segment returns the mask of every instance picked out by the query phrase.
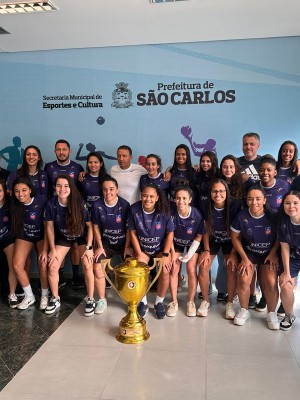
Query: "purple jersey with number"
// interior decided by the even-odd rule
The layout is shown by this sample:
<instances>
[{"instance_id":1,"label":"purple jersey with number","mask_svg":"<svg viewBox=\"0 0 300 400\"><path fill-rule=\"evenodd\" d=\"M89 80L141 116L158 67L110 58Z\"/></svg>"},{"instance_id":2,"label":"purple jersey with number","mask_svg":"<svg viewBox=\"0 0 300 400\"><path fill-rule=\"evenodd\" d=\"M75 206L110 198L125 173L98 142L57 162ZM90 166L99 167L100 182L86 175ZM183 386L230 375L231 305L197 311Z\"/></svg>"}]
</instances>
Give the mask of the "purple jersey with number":
<instances>
[{"instance_id":1,"label":"purple jersey with number","mask_svg":"<svg viewBox=\"0 0 300 400\"><path fill-rule=\"evenodd\" d=\"M46 172L41 170L42 171L37 172L33 175L29 175L29 177L32 183L35 188L36 193L34 194L44 196L47 200L48 192L48 177ZM12 191L13 184L15 180L19 177L19 173L18 175L19 170L10 173L6 183L7 185L7 190Z\"/></svg>"},{"instance_id":2,"label":"purple jersey with number","mask_svg":"<svg viewBox=\"0 0 300 400\"><path fill-rule=\"evenodd\" d=\"M24 203L24 216L23 220L24 226L24 238L29 238L30 240L43 239L44 226L43 221L44 223L43 217L44 207L46 200L44 196L36 196L32 198L32 199L30 204L26 205Z\"/></svg>"},{"instance_id":3,"label":"purple jersey with number","mask_svg":"<svg viewBox=\"0 0 300 400\"><path fill-rule=\"evenodd\" d=\"M97 176L93 176L89 173L86 173L85 177L84 177L83 181L82 181L78 183L80 192L83 194L83 197L86 202L89 209L91 209L94 202L103 196L100 193L99 177Z\"/></svg>"},{"instance_id":4,"label":"purple jersey with number","mask_svg":"<svg viewBox=\"0 0 300 400\"><path fill-rule=\"evenodd\" d=\"M170 186L170 182L165 181L162 173L160 173L157 178L152 178L147 174L142 175L140 178L140 190L142 191L145 186L149 184L154 184L163 191L166 195Z\"/></svg>"},{"instance_id":5,"label":"purple jersey with number","mask_svg":"<svg viewBox=\"0 0 300 400\"><path fill-rule=\"evenodd\" d=\"M9 202L7 202L0 206L0 240L2 240L10 236L11 232L11 224L10 215Z\"/></svg>"},{"instance_id":6,"label":"purple jersey with number","mask_svg":"<svg viewBox=\"0 0 300 400\"><path fill-rule=\"evenodd\" d=\"M93 224L98 225L100 230L103 244L109 248L115 249L119 249L124 248L126 239L126 235L128 216L130 205L126 200L119 196L117 203L113 206L108 206L102 198L98 200L93 203L92 212L92 220Z\"/></svg>"},{"instance_id":7,"label":"purple jersey with number","mask_svg":"<svg viewBox=\"0 0 300 400\"><path fill-rule=\"evenodd\" d=\"M72 241L79 237L85 236L86 232L86 225L82 226L82 233L76 236L69 234L66 224L66 207L60 204L57 197L54 197L47 201L45 208L44 217L44 221L53 221L54 225L55 232L59 232L65 239ZM86 203L82 200L83 209L84 217L84 222L88 222L90 221L88 209Z\"/></svg>"},{"instance_id":8,"label":"purple jersey with number","mask_svg":"<svg viewBox=\"0 0 300 400\"><path fill-rule=\"evenodd\" d=\"M60 165L56 160L54 161L46 164L45 166L45 170L48 176L49 186L49 193L52 197L53 196L55 195L55 191L54 186L56 178L61 175L67 175L71 177L73 179L77 186L78 186L78 179L80 172L84 171L83 167L79 164L75 162L70 160L69 164L65 165Z\"/></svg>"},{"instance_id":9,"label":"purple jersey with number","mask_svg":"<svg viewBox=\"0 0 300 400\"><path fill-rule=\"evenodd\" d=\"M277 228L274 215L271 219L265 214L260 217L253 217L250 213L248 209L242 209L238 214L234 220L231 226L231 230L238 233L241 233L242 239L242 244L244 249L253 253L258 254L265 254L269 253L275 242L277 234Z\"/></svg>"},{"instance_id":10,"label":"purple jersey with number","mask_svg":"<svg viewBox=\"0 0 300 400\"><path fill-rule=\"evenodd\" d=\"M290 217L284 214L281 219L279 224L278 231L278 239L280 242L287 243L290 247L290 257L298 259L300 259L300 224L295 224L291 222Z\"/></svg>"},{"instance_id":11,"label":"purple jersey with number","mask_svg":"<svg viewBox=\"0 0 300 400\"><path fill-rule=\"evenodd\" d=\"M188 247L190 246L195 238L198 234L203 235L205 232L204 219L201 213L195 208L191 206L189 216L185 217L180 216L177 210L173 213L174 231L174 244L179 247L183 248L187 246Z\"/></svg>"},{"instance_id":12,"label":"purple jersey with number","mask_svg":"<svg viewBox=\"0 0 300 400\"><path fill-rule=\"evenodd\" d=\"M153 255L163 250L166 233L174 231L174 224L171 216L166 215L159 212L155 210L151 213L145 213L143 210L141 201L135 203L130 207L128 224L129 230L136 231L137 236L142 250L143 251L150 255Z\"/></svg>"},{"instance_id":13,"label":"purple jersey with number","mask_svg":"<svg viewBox=\"0 0 300 400\"><path fill-rule=\"evenodd\" d=\"M287 181L279 180L281 179L276 179L274 185L271 187L265 187L261 185L265 192L268 205L270 206L271 210L277 212L282 202L282 200L285 194L289 191L291 186L290 185Z\"/></svg>"}]
</instances>

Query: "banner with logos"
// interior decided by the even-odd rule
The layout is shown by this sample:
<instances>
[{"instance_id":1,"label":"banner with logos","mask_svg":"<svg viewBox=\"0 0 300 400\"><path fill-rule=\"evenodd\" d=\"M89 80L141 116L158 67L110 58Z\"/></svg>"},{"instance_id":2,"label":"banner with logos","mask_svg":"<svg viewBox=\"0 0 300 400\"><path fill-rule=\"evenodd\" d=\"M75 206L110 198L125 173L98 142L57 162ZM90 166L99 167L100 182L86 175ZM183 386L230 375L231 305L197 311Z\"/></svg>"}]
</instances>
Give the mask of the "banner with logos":
<instances>
[{"instance_id":1,"label":"banner with logos","mask_svg":"<svg viewBox=\"0 0 300 400\"><path fill-rule=\"evenodd\" d=\"M91 151L100 151L108 168L116 162L116 150L119 145L126 144L133 148L133 161L142 163L146 154L155 153L162 157L164 168L173 163L174 148L182 142L190 147L194 163L199 162L199 156L206 150L214 150L220 159L227 154L242 155L242 135L247 132L258 132L261 136L260 154L270 153L277 157L279 146L285 140L289 139L299 143L300 121L299 105L300 101L300 37L280 38L135 46L14 53L0 53L0 74L1 78L0 95L0 165L11 170L16 169L21 161L22 149L31 144L40 146L45 162L56 159L53 151L55 140L63 138L71 143L73 159L85 164L87 154Z\"/></svg>"}]
</instances>

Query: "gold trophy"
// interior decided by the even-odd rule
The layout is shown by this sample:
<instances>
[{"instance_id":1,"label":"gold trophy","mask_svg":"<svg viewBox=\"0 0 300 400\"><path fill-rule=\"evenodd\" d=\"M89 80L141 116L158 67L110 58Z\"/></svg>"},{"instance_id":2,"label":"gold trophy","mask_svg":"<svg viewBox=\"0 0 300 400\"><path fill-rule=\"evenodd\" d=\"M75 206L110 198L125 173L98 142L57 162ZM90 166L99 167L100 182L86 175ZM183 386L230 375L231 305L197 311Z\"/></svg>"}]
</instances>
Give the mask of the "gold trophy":
<instances>
[{"instance_id":1,"label":"gold trophy","mask_svg":"<svg viewBox=\"0 0 300 400\"><path fill-rule=\"evenodd\" d=\"M119 322L119 332L116 338L119 342L127 344L136 344L146 341L150 336L149 332L146 329L146 321L137 313L137 305L155 282L158 278L162 269L162 264L159 259L154 258L154 263L152 267L142 262L139 262L137 258L132 257L126 258L125 262L113 268L111 267L109 259L103 259L101 262L103 272L106 278L122 299L128 306L128 314ZM149 278L150 272L156 265L159 261L159 269L153 281L149 284ZM106 266L114 272L115 280L115 285L110 279L106 271Z\"/></svg>"}]
</instances>

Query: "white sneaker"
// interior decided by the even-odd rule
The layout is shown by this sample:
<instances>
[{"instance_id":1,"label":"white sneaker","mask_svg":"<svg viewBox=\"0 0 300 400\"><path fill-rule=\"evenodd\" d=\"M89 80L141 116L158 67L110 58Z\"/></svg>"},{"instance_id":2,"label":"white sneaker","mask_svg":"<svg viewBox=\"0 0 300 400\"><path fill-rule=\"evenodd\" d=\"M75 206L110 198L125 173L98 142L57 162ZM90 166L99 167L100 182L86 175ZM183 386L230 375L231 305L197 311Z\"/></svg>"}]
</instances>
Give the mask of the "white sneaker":
<instances>
[{"instance_id":1,"label":"white sneaker","mask_svg":"<svg viewBox=\"0 0 300 400\"><path fill-rule=\"evenodd\" d=\"M48 296L41 296L39 308L41 310L45 310L48 305Z\"/></svg>"},{"instance_id":2,"label":"white sneaker","mask_svg":"<svg viewBox=\"0 0 300 400\"><path fill-rule=\"evenodd\" d=\"M54 313L61 305L60 301L60 297L56 298L57 297L52 296L45 310L45 314L49 315Z\"/></svg>"},{"instance_id":3,"label":"white sneaker","mask_svg":"<svg viewBox=\"0 0 300 400\"><path fill-rule=\"evenodd\" d=\"M278 319L277 313L275 312L269 312L267 315L267 320L268 328L272 330L279 330L280 328L280 323Z\"/></svg>"},{"instance_id":4,"label":"white sneaker","mask_svg":"<svg viewBox=\"0 0 300 400\"><path fill-rule=\"evenodd\" d=\"M210 310L210 303L209 303L205 300L203 300L200 305L200 306L197 311L197 316L203 317L207 317L208 313Z\"/></svg>"},{"instance_id":5,"label":"white sneaker","mask_svg":"<svg viewBox=\"0 0 300 400\"><path fill-rule=\"evenodd\" d=\"M190 301L187 304L187 316L190 317L195 317L196 315L196 307L194 302Z\"/></svg>"},{"instance_id":6,"label":"white sneaker","mask_svg":"<svg viewBox=\"0 0 300 400\"><path fill-rule=\"evenodd\" d=\"M235 316L235 312L234 308L233 303L229 302L226 305L226 313L225 315L226 319L230 319L230 320L234 319Z\"/></svg>"},{"instance_id":7,"label":"white sneaker","mask_svg":"<svg viewBox=\"0 0 300 400\"><path fill-rule=\"evenodd\" d=\"M169 317L175 317L177 313L178 309L178 303L172 302L167 306L167 310L166 315Z\"/></svg>"},{"instance_id":8,"label":"white sneaker","mask_svg":"<svg viewBox=\"0 0 300 400\"><path fill-rule=\"evenodd\" d=\"M35 303L35 296L27 296L25 295L23 299L17 306L18 309L23 310L28 309L28 307Z\"/></svg>"},{"instance_id":9,"label":"white sneaker","mask_svg":"<svg viewBox=\"0 0 300 400\"><path fill-rule=\"evenodd\" d=\"M243 308L242 307L234 318L234 324L239 326L243 326L245 323L250 317L249 311L247 309Z\"/></svg>"},{"instance_id":10,"label":"white sneaker","mask_svg":"<svg viewBox=\"0 0 300 400\"><path fill-rule=\"evenodd\" d=\"M100 299L96 302L96 306L94 312L96 314L100 314L104 313L104 312L107 308L107 300L105 299Z\"/></svg>"}]
</instances>

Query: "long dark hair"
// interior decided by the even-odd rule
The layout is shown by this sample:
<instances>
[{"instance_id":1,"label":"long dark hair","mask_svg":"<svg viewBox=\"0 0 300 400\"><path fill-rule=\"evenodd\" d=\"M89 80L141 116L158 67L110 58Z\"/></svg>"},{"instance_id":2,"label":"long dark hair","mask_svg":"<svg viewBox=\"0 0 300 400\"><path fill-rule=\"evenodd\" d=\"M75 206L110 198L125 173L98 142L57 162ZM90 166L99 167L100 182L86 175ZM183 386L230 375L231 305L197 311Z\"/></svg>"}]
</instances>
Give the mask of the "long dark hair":
<instances>
[{"instance_id":1,"label":"long dark hair","mask_svg":"<svg viewBox=\"0 0 300 400\"><path fill-rule=\"evenodd\" d=\"M37 163L37 168L38 176L39 188L41 185L41 175L43 168L44 163L43 160L40 149L36 146L34 145L30 145L26 147L24 151L22 164L20 168L18 169L17 174L17 178L22 177L26 177L30 179L29 168L29 167L26 160L26 155L27 151L31 148L35 150L38 153L39 159Z\"/></svg>"},{"instance_id":2,"label":"long dark hair","mask_svg":"<svg viewBox=\"0 0 300 400\"><path fill-rule=\"evenodd\" d=\"M208 177L211 179L214 179L217 175L219 173L218 166L218 160L217 156L214 152L210 151L204 151L200 157L199 167L199 171L200 181L202 177L203 178ZM204 156L206 156L210 158L212 164L210 169L208 172L208 173L204 171L203 170L201 167L201 161Z\"/></svg>"},{"instance_id":3,"label":"long dark hair","mask_svg":"<svg viewBox=\"0 0 300 400\"><path fill-rule=\"evenodd\" d=\"M244 182L241 171L242 171L241 165L236 157L230 154L228 154L221 160L220 167L220 177L226 181L226 179L222 172L222 168L223 164L226 160L230 160L234 162L235 172L231 179L229 186L231 196L237 199L244 199L246 194Z\"/></svg>"},{"instance_id":4,"label":"long dark hair","mask_svg":"<svg viewBox=\"0 0 300 400\"><path fill-rule=\"evenodd\" d=\"M99 184L100 193L102 193L102 187L103 179L107 177L108 176L105 165L104 161L100 153L96 152L90 152L87 157L86 168L86 169L89 173L88 164L89 160L92 156L97 158L102 166L100 167L98 180Z\"/></svg>"},{"instance_id":5,"label":"long dark hair","mask_svg":"<svg viewBox=\"0 0 300 400\"><path fill-rule=\"evenodd\" d=\"M164 192L156 185L151 183L150 184L146 184L143 188L142 193L147 188L151 188L155 190L157 195L158 195L158 200L155 204L155 210L162 214L169 215L170 215L170 210L169 203Z\"/></svg>"},{"instance_id":6,"label":"long dark hair","mask_svg":"<svg viewBox=\"0 0 300 400\"><path fill-rule=\"evenodd\" d=\"M284 203L288 195L293 195L299 198L300 201L300 192L295 190L289 190L284 196L281 203L277 213L277 215L280 222L284 214L285 216L286 214L284 210Z\"/></svg>"},{"instance_id":7,"label":"long dark hair","mask_svg":"<svg viewBox=\"0 0 300 400\"><path fill-rule=\"evenodd\" d=\"M218 183L221 183L224 187L226 191L226 196L224 209L225 213L225 222L226 230L229 237L230 235L230 226L231 222L230 215L230 191L227 183L225 180L216 178L212 181L210 187L209 193L209 197L207 203L207 212L206 231L210 237L211 233L212 235L212 228L213 224L212 213L214 207L214 203L211 196L211 192L214 185Z\"/></svg>"},{"instance_id":8,"label":"long dark hair","mask_svg":"<svg viewBox=\"0 0 300 400\"><path fill-rule=\"evenodd\" d=\"M276 168L278 171L281 166L282 168L282 150L285 145L289 144L293 146L294 148L294 155L290 163L291 167L291 174L293 177L297 176L297 171L295 170L294 172L296 162L298 159L298 149L297 144L292 141L288 140L284 142L283 142L279 149Z\"/></svg>"},{"instance_id":9,"label":"long dark hair","mask_svg":"<svg viewBox=\"0 0 300 400\"><path fill-rule=\"evenodd\" d=\"M188 183L186 184L193 186L193 178L195 170L194 169L192 165L190 150L188 146L184 144L179 144L175 149L174 155L174 159L172 169L171 167L170 173L174 172L178 170L178 168L176 160L176 151L179 149L184 149L186 153L186 165L185 169L187 170L187 175Z\"/></svg>"},{"instance_id":10,"label":"long dark hair","mask_svg":"<svg viewBox=\"0 0 300 400\"><path fill-rule=\"evenodd\" d=\"M7 195L7 190L6 183L4 179L0 179L0 186L2 186L3 192L4 193L3 204L7 203L7 201L9 198L8 193Z\"/></svg>"},{"instance_id":11,"label":"long dark hair","mask_svg":"<svg viewBox=\"0 0 300 400\"><path fill-rule=\"evenodd\" d=\"M34 197L35 193L35 188L29 177L22 176L13 181L11 200L11 223L12 233L18 237L23 237L24 227L24 214L25 210L24 208L24 204L22 203L16 198L14 190L17 184L24 184L29 188L30 192L30 198Z\"/></svg>"},{"instance_id":12,"label":"long dark hair","mask_svg":"<svg viewBox=\"0 0 300 400\"><path fill-rule=\"evenodd\" d=\"M70 194L67 199L66 214L66 224L69 235L79 236L83 234L85 229L84 214L84 204L80 194L73 180L70 176L66 175L59 175L55 181L55 187L58 180L61 179L67 180L70 190Z\"/></svg>"}]
</instances>

